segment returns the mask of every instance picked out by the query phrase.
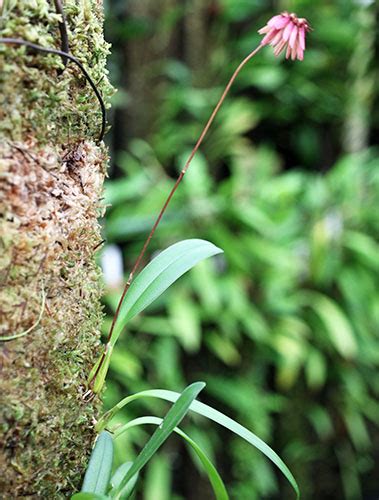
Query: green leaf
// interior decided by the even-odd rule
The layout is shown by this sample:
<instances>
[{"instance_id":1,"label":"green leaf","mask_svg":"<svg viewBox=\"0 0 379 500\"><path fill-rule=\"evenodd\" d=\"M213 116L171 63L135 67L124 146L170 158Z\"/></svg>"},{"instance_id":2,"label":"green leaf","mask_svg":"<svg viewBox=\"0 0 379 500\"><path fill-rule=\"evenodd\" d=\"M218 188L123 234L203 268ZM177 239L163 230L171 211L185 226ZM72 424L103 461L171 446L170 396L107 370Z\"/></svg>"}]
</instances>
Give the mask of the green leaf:
<instances>
[{"instance_id":1,"label":"green leaf","mask_svg":"<svg viewBox=\"0 0 379 500\"><path fill-rule=\"evenodd\" d=\"M161 452L163 453L158 453L153 457L149 463L144 477L143 494L143 500L171 500L172 498L173 474L171 470L172 456L169 454Z\"/></svg>"},{"instance_id":2,"label":"green leaf","mask_svg":"<svg viewBox=\"0 0 379 500\"><path fill-rule=\"evenodd\" d=\"M111 474L113 458L113 442L111 434L105 430L99 436L94 447L84 479L81 491L87 493L105 494L107 490Z\"/></svg>"},{"instance_id":3,"label":"green leaf","mask_svg":"<svg viewBox=\"0 0 379 500\"><path fill-rule=\"evenodd\" d=\"M79 492L81 493L77 493L72 496L71 495L71 500L109 500L110 497L109 497L105 495L100 495L95 493Z\"/></svg>"},{"instance_id":4,"label":"green leaf","mask_svg":"<svg viewBox=\"0 0 379 500\"><path fill-rule=\"evenodd\" d=\"M323 386L326 380L327 374L327 363L324 356L322 352L318 351L317 349L309 348L307 357L306 362L304 367L307 384L312 390L318 389Z\"/></svg>"},{"instance_id":5,"label":"green leaf","mask_svg":"<svg viewBox=\"0 0 379 500\"><path fill-rule=\"evenodd\" d=\"M184 290L178 290L171 298L167 307L170 321L175 334L183 347L188 352L193 353L199 351L201 340L201 329L199 313L189 293Z\"/></svg>"},{"instance_id":6,"label":"green leaf","mask_svg":"<svg viewBox=\"0 0 379 500\"><path fill-rule=\"evenodd\" d=\"M375 271L379 271L379 246L375 240L371 236L358 232L348 231L345 236L344 241L345 246L350 250L355 253L360 261Z\"/></svg>"},{"instance_id":7,"label":"green leaf","mask_svg":"<svg viewBox=\"0 0 379 500\"><path fill-rule=\"evenodd\" d=\"M233 432L245 440L260 451L275 464L287 479L295 491L298 499L300 497L300 492L296 481L291 472L275 451L271 449L268 445L252 432L217 410L195 400L190 406L190 410L207 418L215 422ZM162 390L147 390L130 396L125 398L116 405L110 410L106 412L96 425L96 430L103 429L115 414L122 408L133 401L147 397L151 397L161 399L168 401L175 402L179 398L180 394L172 391Z\"/></svg>"},{"instance_id":8,"label":"green leaf","mask_svg":"<svg viewBox=\"0 0 379 500\"><path fill-rule=\"evenodd\" d=\"M111 341L112 345L114 345L126 323L135 316L146 308L164 292L172 284L184 274L202 260L215 255L222 253L221 249L206 241L198 239L191 239L182 241L171 246L162 252L144 268L132 283L129 289L121 308L119 316L116 322Z\"/></svg>"},{"instance_id":9,"label":"green leaf","mask_svg":"<svg viewBox=\"0 0 379 500\"><path fill-rule=\"evenodd\" d=\"M91 370L88 379L88 383L93 380L94 380L93 388L93 392L96 394L100 393L103 387L105 380L109 367L113 351L113 345L107 345L106 349L103 355L100 356L96 363Z\"/></svg>"},{"instance_id":10,"label":"green leaf","mask_svg":"<svg viewBox=\"0 0 379 500\"><path fill-rule=\"evenodd\" d=\"M187 387L182 394L178 394L175 403L168 412L162 423L149 440L136 459L133 464L117 487L112 488L110 494L112 498L117 498L120 493L134 475L138 473L151 458L172 433L177 425L180 423L187 413L193 401L205 386L204 382L197 382Z\"/></svg>"},{"instance_id":11,"label":"green leaf","mask_svg":"<svg viewBox=\"0 0 379 500\"><path fill-rule=\"evenodd\" d=\"M316 313L323 324L331 342L342 357L349 359L353 358L357 355L358 347L357 342L351 324L345 314L337 304L327 296L317 292L304 292L301 300Z\"/></svg>"},{"instance_id":12,"label":"green leaf","mask_svg":"<svg viewBox=\"0 0 379 500\"><path fill-rule=\"evenodd\" d=\"M175 426L174 432L181 436L194 451L200 460L207 474L217 500L228 500L229 498L224 484L218 472L210 460L200 446L179 428ZM132 427L139 426L147 424L151 424L159 426L163 423L163 419L152 416L147 416L134 419L123 426L115 432L115 439Z\"/></svg>"},{"instance_id":13,"label":"green leaf","mask_svg":"<svg viewBox=\"0 0 379 500\"><path fill-rule=\"evenodd\" d=\"M118 488L123 478L127 473L133 464L134 463L129 461L124 463L118 467L111 480L111 488ZM138 474L135 474L120 492L117 498L121 499L125 499L129 498L135 487L136 483L138 479Z\"/></svg>"}]
</instances>

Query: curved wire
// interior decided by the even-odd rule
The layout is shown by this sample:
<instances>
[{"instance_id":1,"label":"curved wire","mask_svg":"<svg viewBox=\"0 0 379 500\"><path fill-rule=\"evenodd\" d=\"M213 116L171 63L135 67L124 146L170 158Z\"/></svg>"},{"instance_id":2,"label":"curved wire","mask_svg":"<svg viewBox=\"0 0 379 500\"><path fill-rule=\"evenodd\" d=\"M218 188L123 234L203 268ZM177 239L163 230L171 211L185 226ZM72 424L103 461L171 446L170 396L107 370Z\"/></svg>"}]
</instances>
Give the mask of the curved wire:
<instances>
[{"instance_id":1,"label":"curved wire","mask_svg":"<svg viewBox=\"0 0 379 500\"><path fill-rule=\"evenodd\" d=\"M25 46L29 48L43 53L59 55L62 59L66 58L70 60L76 64L84 75L94 92L98 100L102 112L102 116L101 133L100 131L98 142L100 142L104 139L106 124L106 110L104 102L102 97L100 93L92 79L87 71L81 62L75 57L69 53L61 50L50 48L44 47L27 41L22 39L17 39L11 38L5 37L7 38L0 38L0 43L7 44L12 44L21 46Z\"/></svg>"}]
</instances>

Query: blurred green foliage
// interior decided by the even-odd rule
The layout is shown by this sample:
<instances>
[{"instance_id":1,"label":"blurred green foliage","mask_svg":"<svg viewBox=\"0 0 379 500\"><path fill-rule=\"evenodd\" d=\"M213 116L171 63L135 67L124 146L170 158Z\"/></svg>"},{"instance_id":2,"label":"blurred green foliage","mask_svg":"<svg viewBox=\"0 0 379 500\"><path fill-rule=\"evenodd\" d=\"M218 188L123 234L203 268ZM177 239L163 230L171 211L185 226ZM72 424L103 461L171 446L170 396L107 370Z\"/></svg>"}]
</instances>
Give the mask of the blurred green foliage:
<instances>
[{"instance_id":1,"label":"blurred green foliage","mask_svg":"<svg viewBox=\"0 0 379 500\"><path fill-rule=\"evenodd\" d=\"M223 249L226 254L201 264L172 287L147 313L133 320L114 352L105 403L108 408L126 395L147 388L181 389L196 378L208 382L202 398L258 434L283 457L298 480L304 499L319 498L369 499L378 497L379 347L379 217L379 161L375 143L377 100L375 59L377 5L359 0L271 2L255 0L188 1L112 0L107 8L108 38L114 43L111 75L121 89L114 102L112 144L114 163L105 195L110 207L105 224L106 240L123 248L126 271L131 268L154 219L231 72L241 59L260 42L256 30L280 10L289 9L309 19L313 27L304 63L276 60L267 48L243 71L153 240L150 254L184 238L206 238ZM291 498L291 490L266 460L242 442L198 418L186 425L186 432L200 443L214 460L234 499ZM180 442L172 438L147 469L144 492L138 494L143 500L211 499L206 479ZM116 451L121 462L134 456L147 437L144 431L137 430L123 436ZM112 290L105 297L108 314L103 331L108 328L120 290ZM121 423L139 414L138 405L117 417ZM147 403L147 409L156 408L157 403Z\"/></svg>"}]
</instances>

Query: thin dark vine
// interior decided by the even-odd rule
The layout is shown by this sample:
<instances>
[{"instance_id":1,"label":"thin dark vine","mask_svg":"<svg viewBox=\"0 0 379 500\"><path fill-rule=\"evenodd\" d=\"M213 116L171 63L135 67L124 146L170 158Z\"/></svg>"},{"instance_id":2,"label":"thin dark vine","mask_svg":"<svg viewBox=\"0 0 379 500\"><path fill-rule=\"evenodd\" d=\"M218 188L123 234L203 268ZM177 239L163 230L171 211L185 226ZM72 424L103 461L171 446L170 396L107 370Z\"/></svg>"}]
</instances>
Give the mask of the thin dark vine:
<instances>
[{"instance_id":1,"label":"thin dark vine","mask_svg":"<svg viewBox=\"0 0 379 500\"><path fill-rule=\"evenodd\" d=\"M65 14L63 8L62 4L60 0L54 0L55 8L57 13L60 14L62 20L59 24L59 28L61 39L61 51L66 53L70 52L69 46L68 33ZM68 57L62 57L63 64L66 68L68 61Z\"/></svg>"},{"instance_id":2,"label":"thin dark vine","mask_svg":"<svg viewBox=\"0 0 379 500\"><path fill-rule=\"evenodd\" d=\"M31 49L42 53L49 54L59 55L62 59L66 58L70 60L76 64L79 68L87 80L94 92L98 100L101 109L102 117L101 129L97 143L100 143L103 139L105 134L106 124L106 110L104 102L102 97L96 85L83 65L78 59L71 54L67 52L57 49L44 47L27 41L22 39L10 38L0 38L0 43L6 44L13 45L25 46Z\"/></svg>"}]
</instances>

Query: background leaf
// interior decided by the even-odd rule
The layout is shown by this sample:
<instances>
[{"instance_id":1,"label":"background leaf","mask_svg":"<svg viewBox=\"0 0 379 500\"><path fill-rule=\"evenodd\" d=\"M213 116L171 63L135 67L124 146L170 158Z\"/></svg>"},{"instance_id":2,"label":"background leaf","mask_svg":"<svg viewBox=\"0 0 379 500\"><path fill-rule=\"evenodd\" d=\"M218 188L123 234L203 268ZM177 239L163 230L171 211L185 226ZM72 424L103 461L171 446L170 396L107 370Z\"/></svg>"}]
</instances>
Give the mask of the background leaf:
<instances>
[{"instance_id":1,"label":"background leaf","mask_svg":"<svg viewBox=\"0 0 379 500\"><path fill-rule=\"evenodd\" d=\"M337 305L337 304L327 297L317 293L313 292L306 295L309 307L317 314L324 325L331 342L342 356L346 358L354 358L357 354L357 344L352 327L348 319Z\"/></svg>"}]
</instances>

